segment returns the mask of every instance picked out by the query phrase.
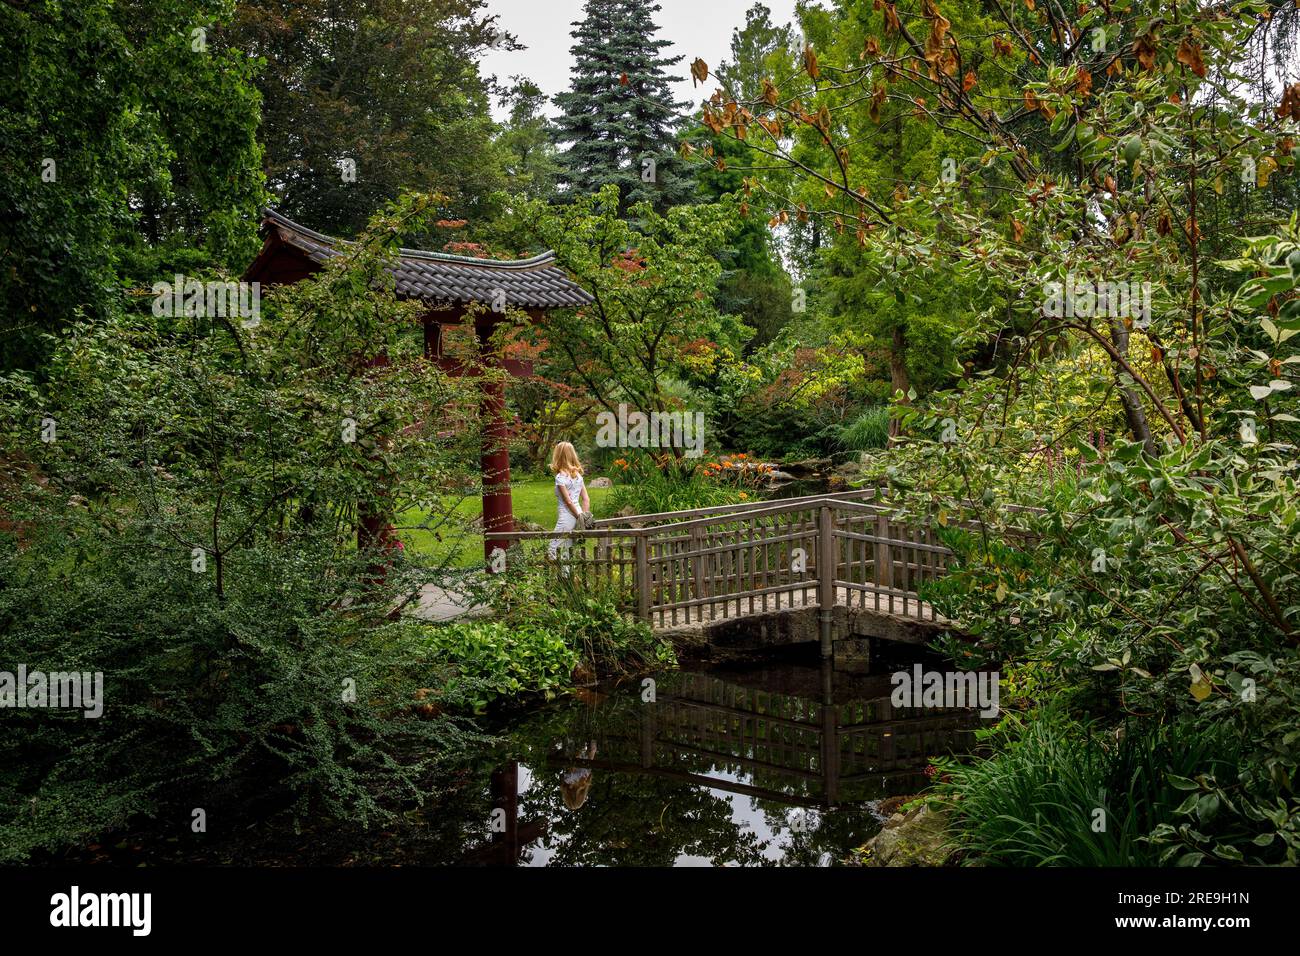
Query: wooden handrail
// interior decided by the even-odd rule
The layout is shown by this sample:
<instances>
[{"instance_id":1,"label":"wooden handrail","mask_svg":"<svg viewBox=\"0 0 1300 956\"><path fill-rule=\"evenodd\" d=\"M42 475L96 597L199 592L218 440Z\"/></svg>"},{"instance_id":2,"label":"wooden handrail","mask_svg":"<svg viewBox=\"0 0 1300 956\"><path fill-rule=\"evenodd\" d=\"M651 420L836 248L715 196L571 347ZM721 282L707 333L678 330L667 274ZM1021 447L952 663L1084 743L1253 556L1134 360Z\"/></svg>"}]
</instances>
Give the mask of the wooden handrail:
<instances>
[{"instance_id":1,"label":"wooden handrail","mask_svg":"<svg viewBox=\"0 0 1300 956\"><path fill-rule=\"evenodd\" d=\"M689 516L702 517L734 512L741 512L775 504L797 504L803 502L815 502L828 497L827 492L812 495L783 499L757 499L751 502L743 502L670 512L634 515L601 519L597 519L592 526L597 528L616 527L625 523L658 520L677 519ZM859 497L874 497L879 490L874 487L846 491L837 493L837 497L844 499Z\"/></svg>"},{"instance_id":2,"label":"wooden handrail","mask_svg":"<svg viewBox=\"0 0 1300 956\"><path fill-rule=\"evenodd\" d=\"M917 620L935 620L935 613L919 597L925 585L946 573L954 552L941 544L930 514L912 514L884 498L876 487L836 493L733 504L694 510L598 521L581 531L519 531L494 534L509 545L560 539L568 542L556 566L579 581L632 586L637 616L655 626L695 625L772 609L819 608L823 652L830 654L831 612L838 603ZM976 526L958 515L971 503L955 501L947 527ZM658 522L634 527L623 523L640 519Z\"/></svg>"}]
</instances>

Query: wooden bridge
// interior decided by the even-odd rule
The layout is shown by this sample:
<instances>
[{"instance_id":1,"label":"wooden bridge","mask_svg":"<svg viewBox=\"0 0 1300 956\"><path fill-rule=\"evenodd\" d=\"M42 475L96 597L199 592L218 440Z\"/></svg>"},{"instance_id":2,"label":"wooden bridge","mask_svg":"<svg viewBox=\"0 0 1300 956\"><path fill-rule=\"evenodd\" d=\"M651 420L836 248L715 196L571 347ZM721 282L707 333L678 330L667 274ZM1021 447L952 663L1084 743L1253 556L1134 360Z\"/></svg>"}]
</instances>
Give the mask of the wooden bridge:
<instances>
[{"instance_id":1,"label":"wooden bridge","mask_svg":"<svg viewBox=\"0 0 1300 956\"><path fill-rule=\"evenodd\" d=\"M836 640L874 636L920 643L935 629L955 627L922 599L921 588L945 574L953 553L939 542L933 521L928 516L911 514L883 500L875 488L838 493L600 520L584 532L517 532L494 535L510 544L505 563L539 559L551 539L565 539L554 566L577 587L610 592L659 632L715 646L757 642L761 645L819 640L824 657L834 654Z\"/></svg>"}]
</instances>

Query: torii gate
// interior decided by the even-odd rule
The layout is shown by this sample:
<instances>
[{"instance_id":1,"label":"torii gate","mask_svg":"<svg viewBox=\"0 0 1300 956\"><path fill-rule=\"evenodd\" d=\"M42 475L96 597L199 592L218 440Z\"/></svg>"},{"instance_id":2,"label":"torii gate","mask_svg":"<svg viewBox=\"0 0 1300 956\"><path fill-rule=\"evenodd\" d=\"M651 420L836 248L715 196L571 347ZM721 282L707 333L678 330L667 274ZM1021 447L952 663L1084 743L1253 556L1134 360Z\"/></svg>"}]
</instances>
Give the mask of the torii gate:
<instances>
[{"instance_id":1,"label":"torii gate","mask_svg":"<svg viewBox=\"0 0 1300 956\"><path fill-rule=\"evenodd\" d=\"M443 355L442 326L462 324L472 303L480 306L473 319L481 361L485 367L497 367L518 378L531 375L531 363L502 358L491 339L508 308L522 309L536 322L546 309L576 307L592 302L592 297L568 278L551 251L522 260L493 260L402 248L390 270L398 297L419 300L429 308L422 316L425 355L451 374L467 374L459 362ZM504 384L499 377L483 377L480 414L483 427L482 462L484 553L487 560L498 546L504 550L510 542L490 536L513 531L513 521ZM325 261L340 253L341 240L310 230L267 208L260 227L264 247L246 271L243 279L268 284L296 282L318 271ZM366 515L361 518L357 541L362 548L389 541L392 528L387 515ZM374 364L386 364L387 355L373 357Z\"/></svg>"}]
</instances>

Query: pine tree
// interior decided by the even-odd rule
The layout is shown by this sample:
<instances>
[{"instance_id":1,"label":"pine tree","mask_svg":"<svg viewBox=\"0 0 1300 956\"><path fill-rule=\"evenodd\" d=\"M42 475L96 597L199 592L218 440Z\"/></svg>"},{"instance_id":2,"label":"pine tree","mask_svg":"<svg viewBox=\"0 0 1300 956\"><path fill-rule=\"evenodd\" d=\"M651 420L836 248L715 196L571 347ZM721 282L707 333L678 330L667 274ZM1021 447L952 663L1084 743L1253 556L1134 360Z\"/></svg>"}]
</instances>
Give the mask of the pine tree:
<instances>
[{"instance_id":1,"label":"pine tree","mask_svg":"<svg viewBox=\"0 0 1300 956\"><path fill-rule=\"evenodd\" d=\"M647 199L659 210L691 201L694 188L689 171L675 149L680 113L687 104L673 100L669 84L680 79L665 72L682 59L661 54L670 41L654 39L658 28L651 17L660 6L637 0L586 0L583 21L575 23L570 90L554 97L563 114L556 121L558 142L570 145L560 157L563 181L570 192L593 193L607 183L618 184L623 208Z\"/></svg>"}]
</instances>

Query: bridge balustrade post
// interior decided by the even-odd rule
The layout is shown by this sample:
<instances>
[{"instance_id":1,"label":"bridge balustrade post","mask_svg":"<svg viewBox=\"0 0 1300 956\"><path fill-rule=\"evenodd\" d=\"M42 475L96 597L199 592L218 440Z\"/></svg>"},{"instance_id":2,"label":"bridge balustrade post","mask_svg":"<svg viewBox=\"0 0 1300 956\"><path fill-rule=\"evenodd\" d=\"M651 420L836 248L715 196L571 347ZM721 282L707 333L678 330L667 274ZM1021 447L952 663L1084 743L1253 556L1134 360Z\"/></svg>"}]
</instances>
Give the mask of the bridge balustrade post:
<instances>
[{"instance_id":1,"label":"bridge balustrade post","mask_svg":"<svg viewBox=\"0 0 1300 956\"><path fill-rule=\"evenodd\" d=\"M690 529L691 568L694 590L694 596L697 600L706 596L704 572L704 556L700 553L704 547L702 529L697 525ZM697 605L697 613L702 617L704 610L704 605Z\"/></svg>"},{"instance_id":2,"label":"bridge balustrade post","mask_svg":"<svg viewBox=\"0 0 1300 956\"><path fill-rule=\"evenodd\" d=\"M650 621L650 602L651 584L649 571L648 548L649 544L648 537L645 533L638 533L635 538L635 583L637 591L637 615L639 619L648 622Z\"/></svg>"},{"instance_id":3,"label":"bridge balustrade post","mask_svg":"<svg viewBox=\"0 0 1300 956\"><path fill-rule=\"evenodd\" d=\"M893 583L893 566L891 548L889 541L889 519L887 514L881 513L877 518L875 553L876 579L878 586L892 589Z\"/></svg>"},{"instance_id":4,"label":"bridge balustrade post","mask_svg":"<svg viewBox=\"0 0 1300 956\"><path fill-rule=\"evenodd\" d=\"M820 639L822 656L827 659L833 655L833 617L836 593L837 550L834 532L835 528L835 508L824 504L820 510L817 551Z\"/></svg>"}]
</instances>

